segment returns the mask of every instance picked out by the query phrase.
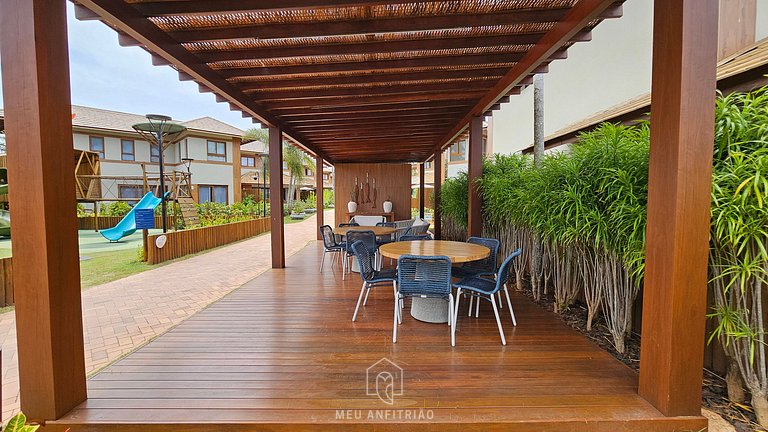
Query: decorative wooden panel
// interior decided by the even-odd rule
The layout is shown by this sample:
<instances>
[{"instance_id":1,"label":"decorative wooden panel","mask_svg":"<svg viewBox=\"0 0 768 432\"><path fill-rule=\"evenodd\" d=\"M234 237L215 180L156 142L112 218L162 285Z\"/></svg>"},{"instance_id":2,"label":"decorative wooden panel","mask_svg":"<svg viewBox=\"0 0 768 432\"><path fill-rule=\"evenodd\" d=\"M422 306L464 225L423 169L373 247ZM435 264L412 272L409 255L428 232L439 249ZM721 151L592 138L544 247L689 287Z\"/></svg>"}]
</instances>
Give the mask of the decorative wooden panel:
<instances>
[{"instance_id":1,"label":"decorative wooden panel","mask_svg":"<svg viewBox=\"0 0 768 432\"><path fill-rule=\"evenodd\" d=\"M335 218L336 224L348 221L347 206L355 186L356 177L359 183L365 184L367 173L371 186L371 203L358 202L357 214L363 215L367 214L374 215L383 213L382 204L388 197L392 202L396 220L411 219L411 165L407 164L335 164ZM376 199L373 203L373 184L374 178L376 187Z\"/></svg>"}]
</instances>

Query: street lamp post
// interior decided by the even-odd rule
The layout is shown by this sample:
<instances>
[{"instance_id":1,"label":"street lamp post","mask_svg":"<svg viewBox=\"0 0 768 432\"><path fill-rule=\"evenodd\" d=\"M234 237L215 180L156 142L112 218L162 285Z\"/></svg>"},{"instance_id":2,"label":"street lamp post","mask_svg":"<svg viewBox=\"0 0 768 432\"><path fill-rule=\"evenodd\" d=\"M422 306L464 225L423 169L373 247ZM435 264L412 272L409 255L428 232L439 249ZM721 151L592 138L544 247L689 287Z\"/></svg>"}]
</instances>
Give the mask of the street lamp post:
<instances>
[{"instance_id":1,"label":"street lamp post","mask_svg":"<svg viewBox=\"0 0 768 432\"><path fill-rule=\"evenodd\" d=\"M147 114L146 117L149 123L142 123L133 125L134 130L146 138L149 143L154 140L158 147L158 154L160 186L161 210L162 216L161 221L163 233L167 232L166 220L167 212L164 170L164 146L163 139L164 135L168 137L168 142L173 143L178 141L186 129L185 127L176 123L171 123L171 117L157 114Z\"/></svg>"}]
</instances>

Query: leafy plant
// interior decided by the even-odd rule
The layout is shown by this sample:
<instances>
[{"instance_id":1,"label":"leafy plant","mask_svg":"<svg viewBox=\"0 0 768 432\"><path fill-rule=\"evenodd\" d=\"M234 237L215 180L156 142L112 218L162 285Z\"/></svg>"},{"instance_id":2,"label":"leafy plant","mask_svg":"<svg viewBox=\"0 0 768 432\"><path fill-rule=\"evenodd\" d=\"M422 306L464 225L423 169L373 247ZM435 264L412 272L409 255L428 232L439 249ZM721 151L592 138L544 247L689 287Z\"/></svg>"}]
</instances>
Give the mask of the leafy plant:
<instances>
[{"instance_id":1,"label":"leafy plant","mask_svg":"<svg viewBox=\"0 0 768 432\"><path fill-rule=\"evenodd\" d=\"M38 425L26 425L26 416L20 412L12 417L8 422L2 432L33 432L37 431L40 426Z\"/></svg>"},{"instance_id":2,"label":"leafy plant","mask_svg":"<svg viewBox=\"0 0 768 432\"><path fill-rule=\"evenodd\" d=\"M104 216L108 216L123 217L131 210L131 206L125 202L121 201L116 201L105 205L100 208L100 214Z\"/></svg>"}]
</instances>

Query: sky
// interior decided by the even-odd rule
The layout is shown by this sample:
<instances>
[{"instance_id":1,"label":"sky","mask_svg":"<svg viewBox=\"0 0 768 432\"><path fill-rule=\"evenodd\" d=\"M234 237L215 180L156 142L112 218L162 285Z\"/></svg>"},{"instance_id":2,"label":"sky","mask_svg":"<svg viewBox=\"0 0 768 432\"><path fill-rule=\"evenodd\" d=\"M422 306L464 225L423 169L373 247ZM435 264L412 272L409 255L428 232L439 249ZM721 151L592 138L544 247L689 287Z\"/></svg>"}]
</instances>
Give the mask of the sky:
<instances>
[{"instance_id":1,"label":"sky","mask_svg":"<svg viewBox=\"0 0 768 432\"><path fill-rule=\"evenodd\" d=\"M138 47L121 47L117 40L117 33L99 21L79 21L74 18L74 7L71 2L67 2L72 104L139 114L154 113L168 115L175 120L185 121L205 116L209 116L244 130L256 126L249 118L242 118L240 111L230 111L227 103L216 103L213 93L199 93L197 83L190 81L180 82L176 71L168 66L152 66L150 54ZM3 106L2 92L0 92L0 106ZM0 83L3 78L0 71Z\"/></svg>"}]
</instances>

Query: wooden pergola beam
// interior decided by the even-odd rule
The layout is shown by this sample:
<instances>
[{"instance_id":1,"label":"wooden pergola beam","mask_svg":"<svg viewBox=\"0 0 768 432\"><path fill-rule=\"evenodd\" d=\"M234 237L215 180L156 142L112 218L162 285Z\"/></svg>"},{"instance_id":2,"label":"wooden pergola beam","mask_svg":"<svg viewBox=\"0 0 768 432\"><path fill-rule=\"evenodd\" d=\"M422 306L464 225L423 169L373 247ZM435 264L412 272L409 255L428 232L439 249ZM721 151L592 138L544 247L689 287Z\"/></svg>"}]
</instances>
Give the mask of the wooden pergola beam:
<instances>
[{"instance_id":1,"label":"wooden pergola beam","mask_svg":"<svg viewBox=\"0 0 768 432\"><path fill-rule=\"evenodd\" d=\"M316 156L315 161L315 165L316 209L317 240L323 240L322 236L319 228L325 224L324 217L324 202L323 198L324 188L324 175L323 171L324 165L323 157Z\"/></svg>"},{"instance_id":2,"label":"wooden pergola beam","mask_svg":"<svg viewBox=\"0 0 768 432\"><path fill-rule=\"evenodd\" d=\"M428 101L410 102L404 102L390 105L362 104L342 106L332 106L296 108L287 107L281 108L272 108L272 111L289 121L291 117L304 116L309 116L342 115L350 113L368 113L395 112L425 110L431 110L437 108L462 108L466 109L471 103L465 100L447 101Z\"/></svg>"},{"instance_id":3,"label":"wooden pergola beam","mask_svg":"<svg viewBox=\"0 0 768 432\"><path fill-rule=\"evenodd\" d=\"M0 52L2 56L2 82L5 107L5 122L9 175L12 224L13 279L21 409L32 421L43 422L61 417L87 399L76 213L64 209L73 209L76 205L71 116L70 79L66 24L66 3L41 0L5 0L0 3Z\"/></svg>"},{"instance_id":4,"label":"wooden pergola beam","mask_svg":"<svg viewBox=\"0 0 768 432\"><path fill-rule=\"evenodd\" d=\"M426 56L415 58L327 63L284 65L272 65L257 67L246 67L230 68L220 67L216 69L219 74L227 79L256 76L279 74L298 74L359 71L364 72L391 70L401 70L407 68L436 68L462 66L477 66L482 65L482 67L509 66L519 61L524 57L524 53L515 52L503 54L487 54Z\"/></svg>"},{"instance_id":5,"label":"wooden pergola beam","mask_svg":"<svg viewBox=\"0 0 768 432\"><path fill-rule=\"evenodd\" d=\"M450 92L459 88L463 90L481 90L490 88L494 82L482 80L455 82L428 84L398 84L367 86L319 88L303 89L257 90L246 91L247 94L251 95L258 100L285 99L298 99L343 96L361 96L420 93Z\"/></svg>"},{"instance_id":6,"label":"wooden pergola beam","mask_svg":"<svg viewBox=\"0 0 768 432\"><path fill-rule=\"evenodd\" d=\"M324 98L287 99L283 100L277 99L268 101L271 108L300 108L304 107L308 108L321 107L360 106L363 102L369 105L398 104L404 102L427 102L439 100L451 101L464 100L475 100L483 95L485 92L475 90L473 91L457 91L450 93L420 94L419 93L396 95L379 95Z\"/></svg>"},{"instance_id":7,"label":"wooden pergola beam","mask_svg":"<svg viewBox=\"0 0 768 432\"><path fill-rule=\"evenodd\" d=\"M201 85L219 94L226 95L233 104L263 124L280 127L283 132L293 141L300 142L316 154L322 153L285 125L276 117L269 113L265 108L246 96L235 87L205 65L199 62L197 58L166 33L161 30L131 6L121 1L99 0L78 0L79 4L86 7L99 16L102 21L109 23L120 32L139 42L156 55L177 66L181 78L182 73L191 77Z\"/></svg>"},{"instance_id":8,"label":"wooden pergola beam","mask_svg":"<svg viewBox=\"0 0 768 432\"><path fill-rule=\"evenodd\" d=\"M234 27L215 27L173 31L168 34L178 42L185 43L216 40L237 39L248 33L249 37L265 39L348 35L433 30L470 27L559 22L569 12L570 8L546 8L544 9L524 9L490 13L422 16L417 19L410 17L359 19L353 19L338 21L316 22L311 24L301 23L288 23L251 25Z\"/></svg>"},{"instance_id":9,"label":"wooden pergola beam","mask_svg":"<svg viewBox=\"0 0 768 432\"><path fill-rule=\"evenodd\" d=\"M284 230L283 209L284 205L283 192L283 166L282 131L276 127L269 127L269 174L270 199L271 243L272 268L285 268L285 249Z\"/></svg>"},{"instance_id":10,"label":"wooden pergola beam","mask_svg":"<svg viewBox=\"0 0 768 432\"><path fill-rule=\"evenodd\" d=\"M270 89L276 87L324 86L329 84L330 79L334 85L372 85L378 83L386 83L424 80L447 79L487 78L494 77L499 79L510 69L506 67L491 68L483 67L474 69L440 70L441 71L427 70L412 72L393 72L385 70L377 73L371 73L367 71L362 71L358 74L329 77L325 76L301 75L267 75L255 81L240 81L236 83L238 87L244 90L251 89Z\"/></svg>"},{"instance_id":11,"label":"wooden pergola beam","mask_svg":"<svg viewBox=\"0 0 768 432\"><path fill-rule=\"evenodd\" d=\"M596 19L614 4L615 0L579 0L562 19L557 22L535 46L524 55L523 59L513 66L508 73L469 110L463 119L456 124L437 144L438 149L443 149L452 142L455 137L465 129L473 117L482 115L502 97L507 94L527 76L533 73L556 52L560 50L573 36L584 28L587 24Z\"/></svg>"},{"instance_id":12,"label":"wooden pergola beam","mask_svg":"<svg viewBox=\"0 0 768 432\"><path fill-rule=\"evenodd\" d=\"M483 119L480 115L471 119L469 129L469 142L467 147L468 159L469 194L468 199L468 222L467 237L482 237L482 197L480 189L476 182L482 175L483 143Z\"/></svg>"},{"instance_id":13,"label":"wooden pergola beam","mask_svg":"<svg viewBox=\"0 0 768 432\"><path fill-rule=\"evenodd\" d=\"M185 2L184 14L205 14L225 12L260 11L294 9L304 9L321 7L344 6L370 6L382 4L413 3L425 3L434 0L397 0L393 1L375 0L218 0L214 2L207 0L191 0ZM136 3L135 7L144 14L150 16L177 15L179 7L176 0L165 1L160 0Z\"/></svg>"},{"instance_id":14,"label":"wooden pergola beam","mask_svg":"<svg viewBox=\"0 0 768 432\"><path fill-rule=\"evenodd\" d=\"M706 319L712 160L713 156L717 50L718 0L655 0L654 5L654 29L652 99L646 247L639 394L667 416L700 416L701 393Z\"/></svg>"},{"instance_id":15,"label":"wooden pergola beam","mask_svg":"<svg viewBox=\"0 0 768 432\"><path fill-rule=\"evenodd\" d=\"M419 164L419 210L420 218L424 220L425 214L425 163L423 162Z\"/></svg>"},{"instance_id":16,"label":"wooden pergola beam","mask_svg":"<svg viewBox=\"0 0 768 432\"><path fill-rule=\"evenodd\" d=\"M440 240L442 237L442 232L441 213L440 209L441 201L442 173L443 169L442 164L442 151L435 151L432 156L434 171L434 214L433 218L434 228L434 235L436 240Z\"/></svg>"},{"instance_id":17,"label":"wooden pergola beam","mask_svg":"<svg viewBox=\"0 0 768 432\"><path fill-rule=\"evenodd\" d=\"M406 110L394 112L354 113L328 113L326 117L304 116L291 117L287 122L294 127L301 125L319 124L322 125L345 124L356 124L371 120L389 121L437 118L446 118L457 117L463 113L460 108L447 108L443 109L419 110Z\"/></svg>"},{"instance_id":18,"label":"wooden pergola beam","mask_svg":"<svg viewBox=\"0 0 768 432\"><path fill-rule=\"evenodd\" d=\"M475 48L479 46L488 47L499 47L535 44L544 35L543 31L535 33L517 33L469 36L450 36L430 39L418 38L398 40L346 43L322 43L283 47L254 47L241 49L193 51L205 63L225 61L316 56L362 54L433 50L460 49ZM591 40L591 32L583 31L572 38L572 42Z\"/></svg>"}]
</instances>

